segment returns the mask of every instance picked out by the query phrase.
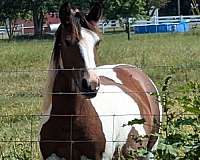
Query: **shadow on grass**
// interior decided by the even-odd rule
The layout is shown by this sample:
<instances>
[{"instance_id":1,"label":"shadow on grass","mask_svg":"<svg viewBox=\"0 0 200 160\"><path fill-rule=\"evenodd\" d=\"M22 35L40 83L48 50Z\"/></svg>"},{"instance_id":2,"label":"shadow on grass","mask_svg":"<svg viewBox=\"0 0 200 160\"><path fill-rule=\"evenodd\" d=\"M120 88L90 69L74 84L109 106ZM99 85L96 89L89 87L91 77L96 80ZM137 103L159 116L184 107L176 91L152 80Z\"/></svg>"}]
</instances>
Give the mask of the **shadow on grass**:
<instances>
[{"instance_id":1,"label":"shadow on grass","mask_svg":"<svg viewBox=\"0 0 200 160\"><path fill-rule=\"evenodd\" d=\"M52 34L44 34L42 35L25 35L15 36L13 40L21 41L26 40L50 40L54 39L54 36L56 35Z\"/></svg>"},{"instance_id":2,"label":"shadow on grass","mask_svg":"<svg viewBox=\"0 0 200 160\"><path fill-rule=\"evenodd\" d=\"M108 30L110 31L105 31L105 33L101 33L106 35L113 34L118 34L125 33L125 31L123 30Z\"/></svg>"},{"instance_id":3,"label":"shadow on grass","mask_svg":"<svg viewBox=\"0 0 200 160\"><path fill-rule=\"evenodd\" d=\"M6 39L1 38L3 39L0 38L0 42L7 42L18 41L37 40L53 40L55 38L55 34L53 33L46 33L48 34L36 35L15 35L12 39L4 38ZM124 30L106 30L105 33L101 33L104 35L117 35L121 34L125 32Z\"/></svg>"},{"instance_id":4,"label":"shadow on grass","mask_svg":"<svg viewBox=\"0 0 200 160\"><path fill-rule=\"evenodd\" d=\"M0 42L5 42L20 41L24 41L31 40L29 41L34 40L53 40L55 36L56 35L52 33L52 34L35 35L20 35L14 36L11 40L9 39L0 39Z\"/></svg>"}]
</instances>

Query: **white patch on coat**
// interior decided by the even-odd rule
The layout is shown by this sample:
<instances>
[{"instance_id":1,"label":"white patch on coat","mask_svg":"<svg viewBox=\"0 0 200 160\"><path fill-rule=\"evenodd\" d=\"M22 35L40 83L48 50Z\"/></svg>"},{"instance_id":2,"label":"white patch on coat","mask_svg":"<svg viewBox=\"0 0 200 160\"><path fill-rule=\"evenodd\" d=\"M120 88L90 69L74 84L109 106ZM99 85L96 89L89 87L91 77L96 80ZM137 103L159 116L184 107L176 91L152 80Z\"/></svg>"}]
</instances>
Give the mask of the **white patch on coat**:
<instances>
[{"instance_id":1,"label":"white patch on coat","mask_svg":"<svg viewBox=\"0 0 200 160\"><path fill-rule=\"evenodd\" d=\"M94 49L95 45L99 40L100 39L98 35L94 32L90 30L83 28L81 28L81 34L82 38L79 42L79 45L83 59L85 60L86 68L88 69L92 69L96 68L95 58L94 53Z\"/></svg>"},{"instance_id":2,"label":"white patch on coat","mask_svg":"<svg viewBox=\"0 0 200 160\"><path fill-rule=\"evenodd\" d=\"M142 118L140 114L140 111L137 104L136 103L131 97L123 92L119 87L112 85L101 85L99 91L99 92L95 98L91 99L91 101L97 112L100 117L102 123L103 131L105 135L106 141L106 145L105 152L103 155L104 159L112 159L112 157L116 148L122 146L126 143L128 135L130 132L132 127L130 126L126 126L124 127L122 126L128 123L128 121L134 120L135 118L140 119ZM134 126L137 131L139 135L146 135L143 125L140 125L136 124Z\"/></svg>"},{"instance_id":3,"label":"white patch on coat","mask_svg":"<svg viewBox=\"0 0 200 160\"><path fill-rule=\"evenodd\" d=\"M123 124L121 123L127 124L127 122L136 118L141 120L140 112L138 107L134 100L126 94L122 93L123 91L115 86L107 86L101 85L99 92L96 98L92 99L93 104L99 115L105 115L105 112L107 116L100 117L101 121L102 121L103 129L106 139L107 143L106 144L106 150L103 156L105 160L109 158L111 159L114 152L116 148L117 147L121 148L125 143L129 133L131 129L131 127L126 127L122 129L120 125L118 124ZM107 77L111 79L117 83L122 84L121 80L119 79L113 69L116 67L123 67L124 65L128 67L135 67L135 66L123 64L118 64L114 65L106 65L98 67L97 66L97 71L96 71L98 76L103 76ZM146 134L143 125L134 125L135 128L138 132L138 134L143 136ZM162 120L162 107L160 102L159 104L159 108L161 116L160 117L161 122ZM123 120L123 116L115 116L111 118L108 114L113 115L130 115L125 117ZM158 139L152 149L152 151L156 150L158 142ZM152 80L150 78L150 80L154 86L158 94L158 90ZM154 157L152 153L149 153L147 157L152 158ZM114 131L110 132L111 128ZM128 96L130 98L124 98ZM135 116L131 116L132 113ZM117 141L121 141L122 142L117 142ZM112 136L112 140L110 140L111 138Z\"/></svg>"},{"instance_id":4,"label":"white patch on coat","mask_svg":"<svg viewBox=\"0 0 200 160\"><path fill-rule=\"evenodd\" d=\"M52 155L51 153L51 157L50 155L46 160L65 160L67 159L63 158L58 157L54 152Z\"/></svg>"},{"instance_id":5,"label":"white patch on coat","mask_svg":"<svg viewBox=\"0 0 200 160\"><path fill-rule=\"evenodd\" d=\"M128 67L132 68L136 68L136 66L134 66L127 64L116 64L114 65L107 65L99 66L96 68L96 72L98 76L104 76L110 79L111 79L117 83L122 84L123 84L122 82L117 76L116 72L115 72L112 70L117 67L121 68L120 67L122 68L125 67L129 68Z\"/></svg>"},{"instance_id":6,"label":"white patch on coat","mask_svg":"<svg viewBox=\"0 0 200 160\"><path fill-rule=\"evenodd\" d=\"M111 79L117 83L122 84L122 81L121 80L117 78L117 76L116 72L113 71L113 68L119 66L117 65L102 65L104 66L100 66L96 68L96 72L98 76L104 76L110 79Z\"/></svg>"}]
</instances>

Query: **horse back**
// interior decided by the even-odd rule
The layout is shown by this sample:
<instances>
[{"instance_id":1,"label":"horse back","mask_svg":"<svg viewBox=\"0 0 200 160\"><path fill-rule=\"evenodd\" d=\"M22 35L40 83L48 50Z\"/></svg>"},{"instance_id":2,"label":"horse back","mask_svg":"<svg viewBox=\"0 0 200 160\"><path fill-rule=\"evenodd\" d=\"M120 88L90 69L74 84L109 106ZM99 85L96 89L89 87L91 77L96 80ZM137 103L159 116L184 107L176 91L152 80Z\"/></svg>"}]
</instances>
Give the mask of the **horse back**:
<instances>
[{"instance_id":1,"label":"horse back","mask_svg":"<svg viewBox=\"0 0 200 160\"><path fill-rule=\"evenodd\" d=\"M125 66L120 66L116 67L113 69L116 73L117 77L121 80L122 84L123 85L121 85L124 91L135 100L138 105L139 109L140 109L141 115L145 120L145 127L146 133L155 133L159 131L160 117L160 109L158 97L158 92L152 80L141 70L133 66L127 66L129 65Z\"/></svg>"}]
</instances>

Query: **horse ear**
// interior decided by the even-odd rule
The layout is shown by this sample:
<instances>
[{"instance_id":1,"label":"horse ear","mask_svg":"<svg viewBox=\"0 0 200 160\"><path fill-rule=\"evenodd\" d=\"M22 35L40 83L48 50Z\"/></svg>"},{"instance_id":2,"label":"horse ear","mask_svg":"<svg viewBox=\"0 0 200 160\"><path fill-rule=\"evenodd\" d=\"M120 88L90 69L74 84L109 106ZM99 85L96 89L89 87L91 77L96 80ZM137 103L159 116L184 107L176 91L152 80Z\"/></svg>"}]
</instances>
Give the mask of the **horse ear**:
<instances>
[{"instance_id":1,"label":"horse ear","mask_svg":"<svg viewBox=\"0 0 200 160\"><path fill-rule=\"evenodd\" d=\"M71 6L69 2L65 2L65 3L61 5L59 12L59 17L62 24L66 23L70 23L71 8Z\"/></svg>"},{"instance_id":2,"label":"horse ear","mask_svg":"<svg viewBox=\"0 0 200 160\"><path fill-rule=\"evenodd\" d=\"M103 8L102 10L102 5L99 3L95 3L94 5L86 17L87 21L93 25L97 25L97 23L101 17L102 16Z\"/></svg>"}]
</instances>

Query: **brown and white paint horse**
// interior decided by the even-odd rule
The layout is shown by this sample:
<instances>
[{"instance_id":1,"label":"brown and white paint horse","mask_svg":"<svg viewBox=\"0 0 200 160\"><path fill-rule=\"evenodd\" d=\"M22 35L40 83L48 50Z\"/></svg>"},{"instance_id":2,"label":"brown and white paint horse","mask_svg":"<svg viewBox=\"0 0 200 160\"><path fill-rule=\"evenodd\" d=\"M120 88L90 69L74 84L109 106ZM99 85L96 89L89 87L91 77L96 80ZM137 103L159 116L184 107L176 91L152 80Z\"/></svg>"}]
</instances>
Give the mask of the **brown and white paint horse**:
<instances>
[{"instance_id":1,"label":"brown and white paint horse","mask_svg":"<svg viewBox=\"0 0 200 160\"><path fill-rule=\"evenodd\" d=\"M161 121L162 110L158 100L155 96L152 96L148 93L157 93L155 86L151 80L139 69L133 66L124 64L108 65L96 67L95 60L95 54L97 46L100 40L96 30L96 25L101 15L101 7L98 3L92 8L89 14L85 17L79 12L71 7L69 3L65 3L60 7L59 15L61 23L56 33L56 39L49 69L49 76L46 94L43 109L43 121L40 132L40 148L43 159L48 160L107 160L116 159L121 156L127 157L128 151L131 149L136 150L142 146L146 146L149 152L153 151L156 147L159 138L151 135L159 132L159 125ZM125 125L129 121L144 118L145 124L135 124L132 126ZM137 137L145 136L150 135L140 141L136 141ZM150 153L144 160L154 156Z\"/></svg>"}]
</instances>

